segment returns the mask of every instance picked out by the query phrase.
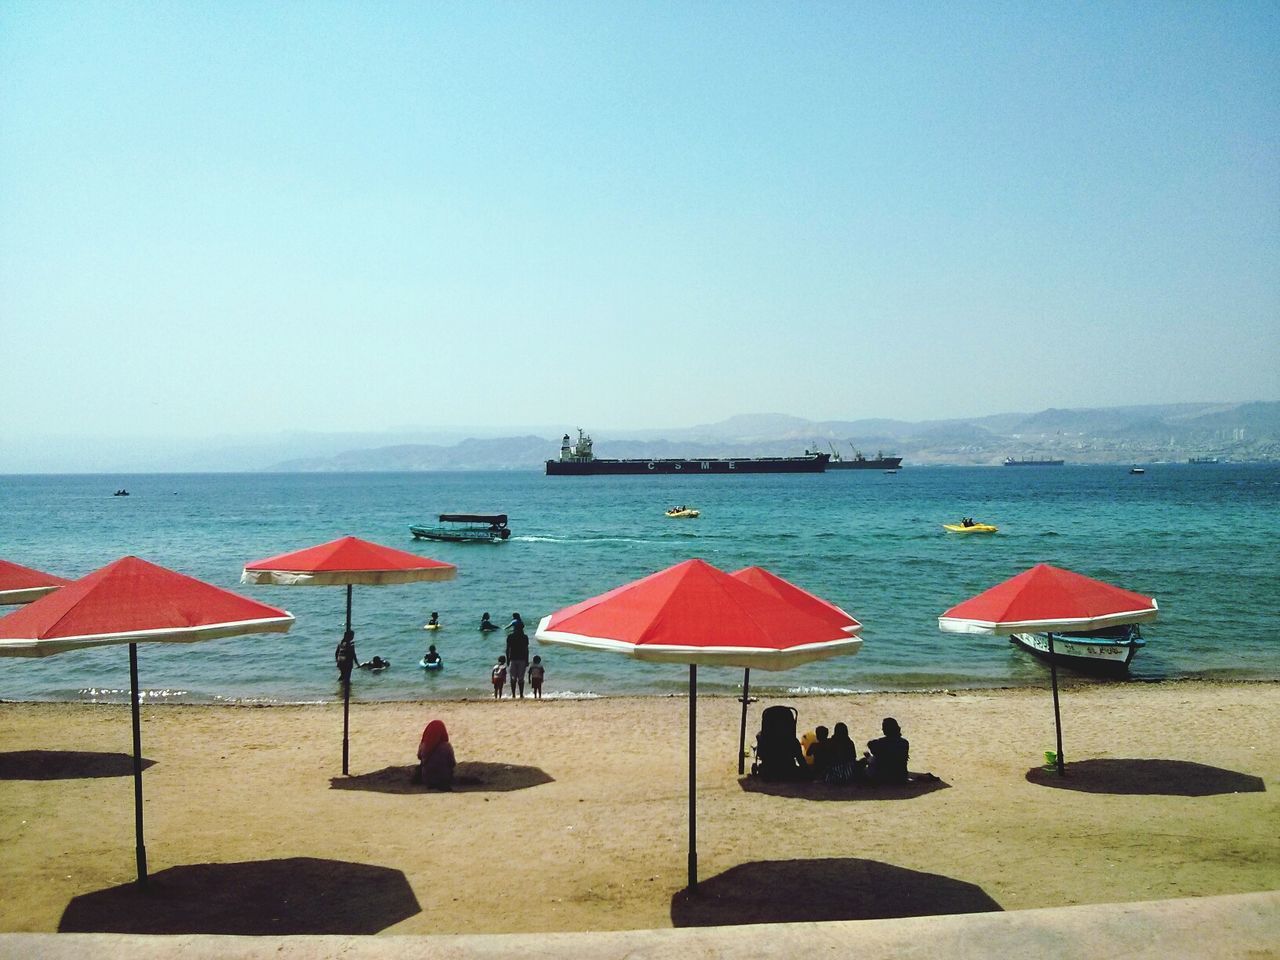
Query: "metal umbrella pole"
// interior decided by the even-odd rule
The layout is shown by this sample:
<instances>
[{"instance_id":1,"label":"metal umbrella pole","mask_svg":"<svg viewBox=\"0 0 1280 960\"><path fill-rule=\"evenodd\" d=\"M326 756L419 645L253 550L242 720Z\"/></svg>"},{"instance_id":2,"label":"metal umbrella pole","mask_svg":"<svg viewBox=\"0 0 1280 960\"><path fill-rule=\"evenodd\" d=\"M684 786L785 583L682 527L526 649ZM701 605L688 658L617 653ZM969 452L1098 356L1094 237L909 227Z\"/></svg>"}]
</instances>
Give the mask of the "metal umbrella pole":
<instances>
[{"instance_id":1,"label":"metal umbrella pole","mask_svg":"<svg viewBox=\"0 0 1280 960\"><path fill-rule=\"evenodd\" d=\"M342 772L344 776L349 775L349 709L351 682L351 668L355 667L354 660L343 675L343 733L342 756ZM351 634L352 584L348 583L346 597L346 617L345 634Z\"/></svg>"},{"instance_id":2,"label":"metal umbrella pole","mask_svg":"<svg viewBox=\"0 0 1280 960\"><path fill-rule=\"evenodd\" d=\"M1056 760L1057 772L1059 776L1065 776L1065 760L1063 755L1062 736L1059 703L1059 694L1056 661L1054 654L1053 633L1048 632L1048 644L1056 735Z\"/></svg>"},{"instance_id":3,"label":"metal umbrella pole","mask_svg":"<svg viewBox=\"0 0 1280 960\"><path fill-rule=\"evenodd\" d=\"M696 894L697 886L696 817L696 743L697 665L691 663L689 667L690 709L689 742L689 841L688 864L688 891Z\"/></svg>"},{"instance_id":4,"label":"metal umbrella pole","mask_svg":"<svg viewBox=\"0 0 1280 960\"><path fill-rule=\"evenodd\" d=\"M135 834L137 873L137 882L141 885L147 884L148 876L143 825L143 806L139 692L136 642L129 644L131 689L131 700L135 813Z\"/></svg>"}]
</instances>

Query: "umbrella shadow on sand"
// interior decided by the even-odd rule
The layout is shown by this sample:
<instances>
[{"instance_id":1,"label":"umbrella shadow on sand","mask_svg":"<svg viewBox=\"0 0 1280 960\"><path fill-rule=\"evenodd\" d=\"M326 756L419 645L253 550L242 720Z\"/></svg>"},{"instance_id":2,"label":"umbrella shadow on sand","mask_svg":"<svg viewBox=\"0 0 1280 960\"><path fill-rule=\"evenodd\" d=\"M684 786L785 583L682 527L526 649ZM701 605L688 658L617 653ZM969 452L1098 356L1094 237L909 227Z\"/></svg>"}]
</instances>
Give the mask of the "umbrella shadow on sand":
<instances>
[{"instance_id":1,"label":"umbrella shadow on sand","mask_svg":"<svg viewBox=\"0 0 1280 960\"><path fill-rule=\"evenodd\" d=\"M675 927L877 919L1001 911L1001 906L976 885L940 875L921 872L876 861L849 858L752 862L738 866L700 882L696 895L681 891L672 898L671 915Z\"/></svg>"},{"instance_id":2,"label":"umbrella shadow on sand","mask_svg":"<svg viewBox=\"0 0 1280 960\"><path fill-rule=\"evenodd\" d=\"M1264 780L1256 776L1188 761L1161 759L1090 759L1067 762L1065 776L1059 776L1054 768L1034 767L1027 772L1025 780L1036 785L1096 794L1185 796L1196 797L1234 793L1265 792Z\"/></svg>"},{"instance_id":3,"label":"umbrella shadow on sand","mask_svg":"<svg viewBox=\"0 0 1280 960\"><path fill-rule=\"evenodd\" d=\"M490 762L467 761L458 763L451 792L511 792L554 782L554 778L538 767ZM366 791L395 794L412 794L441 792L412 781L418 764L390 766L378 771L352 776L331 778L330 785L332 789Z\"/></svg>"},{"instance_id":4,"label":"umbrella shadow on sand","mask_svg":"<svg viewBox=\"0 0 1280 960\"><path fill-rule=\"evenodd\" d=\"M846 802L888 800L907 800L951 787L946 781L935 778L931 780L918 779L904 785L838 785L821 782L767 781L757 776L749 776L738 779L739 785L744 792L815 801L842 801Z\"/></svg>"},{"instance_id":5,"label":"umbrella shadow on sand","mask_svg":"<svg viewBox=\"0 0 1280 960\"><path fill-rule=\"evenodd\" d=\"M29 751L0 752L0 780L23 780L38 781L128 777L133 775L133 759L130 754L83 751L33 750ZM143 758L140 763L143 769L153 766L155 761Z\"/></svg>"},{"instance_id":6,"label":"umbrella shadow on sand","mask_svg":"<svg viewBox=\"0 0 1280 960\"><path fill-rule=\"evenodd\" d=\"M154 873L145 887L131 883L75 897L68 905L59 924L59 932L158 934L218 934L260 936L305 935L372 935L422 911L406 877L401 871L373 865L312 858L291 858L274 860L176 866Z\"/></svg>"}]
</instances>

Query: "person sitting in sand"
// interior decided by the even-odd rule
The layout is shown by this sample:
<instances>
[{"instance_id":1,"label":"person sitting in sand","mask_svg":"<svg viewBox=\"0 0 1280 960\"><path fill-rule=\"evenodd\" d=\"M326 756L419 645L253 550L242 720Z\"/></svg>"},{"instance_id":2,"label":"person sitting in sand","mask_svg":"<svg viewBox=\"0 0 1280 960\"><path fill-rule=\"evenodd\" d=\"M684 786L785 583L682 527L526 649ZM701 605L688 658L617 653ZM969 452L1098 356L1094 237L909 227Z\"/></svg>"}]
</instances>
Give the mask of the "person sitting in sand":
<instances>
[{"instance_id":1,"label":"person sitting in sand","mask_svg":"<svg viewBox=\"0 0 1280 960\"><path fill-rule=\"evenodd\" d=\"M456 762L456 758L444 723L437 719L429 722L423 732L417 752L419 767L413 782L421 782L430 788L445 790L451 789Z\"/></svg>"},{"instance_id":2,"label":"person sitting in sand","mask_svg":"<svg viewBox=\"0 0 1280 960\"><path fill-rule=\"evenodd\" d=\"M535 655L528 669L528 677L534 699L542 699L542 687L545 674L545 669L540 656Z\"/></svg>"},{"instance_id":3,"label":"person sitting in sand","mask_svg":"<svg viewBox=\"0 0 1280 960\"><path fill-rule=\"evenodd\" d=\"M493 685L495 699L501 699L503 690L507 676L507 657L504 655L498 657L497 662L491 670L491 681Z\"/></svg>"},{"instance_id":4,"label":"person sitting in sand","mask_svg":"<svg viewBox=\"0 0 1280 960\"><path fill-rule=\"evenodd\" d=\"M810 771L815 781L824 779L829 763L829 731L827 727L820 725L815 728L814 739L805 750L806 761L810 766Z\"/></svg>"},{"instance_id":5,"label":"person sitting in sand","mask_svg":"<svg viewBox=\"0 0 1280 960\"><path fill-rule=\"evenodd\" d=\"M882 721L883 737L868 741L868 750L865 756L867 763L866 771L868 779L875 783L884 784L904 784L908 782L907 766L909 755L909 741L902 736L898 722L891 716Z\"/></svg>"},{"instance_id":6,"label":"person sitting in sand","mask_svg":"<svg viewBox=\"0 0 1280 960\"><path fill-rule=\"evenodd\" d=\"M424 666L431 668L437 668L442 667L442 661L439 653L438 653L435 645L431 644L428 649L423 658Z\"/></svg>"},{"instance_id":7,"label":"person sitting in sand","mask_svg":"<svg viewBox=\"0 0 1280 960\"><path fill-rule=\"evenodd\" d=\"M825 782L835 784L849 784L861 779L861 766L858 760L856 746L850 738L847 725L842 722L836 724L828 744L826 754L827 765L824 774Z\"/></svg>"},{"instance_id":8,"label":"person sitting in sand","mask_svg":"<svg viewBox=\"0 0 1280 960\"><path fill-rule=\"evenodd\" d=\"M492 623L489 612L483 612L479 626L479 630L487 632L497 630L498 628L496 624Z\"/></svg>"}]
</instances>

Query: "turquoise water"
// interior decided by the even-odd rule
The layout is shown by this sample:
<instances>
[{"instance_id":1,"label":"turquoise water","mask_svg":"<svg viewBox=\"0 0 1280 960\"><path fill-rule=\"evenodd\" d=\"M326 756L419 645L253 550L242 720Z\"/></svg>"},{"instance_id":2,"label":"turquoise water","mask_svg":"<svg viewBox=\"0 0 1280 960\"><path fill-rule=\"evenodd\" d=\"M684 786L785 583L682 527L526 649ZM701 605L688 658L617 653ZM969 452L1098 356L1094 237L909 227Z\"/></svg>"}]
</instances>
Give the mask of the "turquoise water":
<instances>
[{"instance_id":1,"label":"turquoise water","mask_svg":"<svg viewBox=\"0 0 1280 960\"><path fill-rule=\"evenodd\" d=\"M845 607L865 624L861 654L781 673L752 672L753 693L1042 685L1048 670L1003 639L941 634L935 619L945 608L1042 560L1158 597L1162 611L1131 671L1137 679L1194 676L1260 678L1280 677L1277 637L1280 588L1280 465L1154 465L1135 477L1125 467L1001 468L907 468L894 475L873 471L800 476L550 478L527 472L444 474L0 476L0 556L63 576L78 577L129 553L289 609L298 619L290 634L139 648L141 681L153 700L302 702L332 700L338 693L331 656L345 616L343 588L240 586L243 563L350 533L457 564L456 581L355 590L353 616L361 659L377 654L393 662L390 671L356 676L355 698L384 700L489 696L488 671L504 641L473 629L483 610L501 624L517 609L531 627L546 613L693 556L729 570L755 563ZM37 659L0 659L0 698L118 701L129 680L123 647ZM685 689L684 669L544 646L548 696L676 693ZM507 512L514 536L501 546L413 542L407 527L441 512ZM939 526L963 515L1000 525L1000 534L988 537L946 535ZM704 669L699 676L702 689L730 693L741 681L741 671ZM428 642L437 642L447 665L431 674L415 667ZM662 510L676 502L697 505L703 516L693 521L668 520ZM420 629L433 609L445 628L433 635ZM131 497L111 497L123 485Z\"/></svg>"}]
</instances>

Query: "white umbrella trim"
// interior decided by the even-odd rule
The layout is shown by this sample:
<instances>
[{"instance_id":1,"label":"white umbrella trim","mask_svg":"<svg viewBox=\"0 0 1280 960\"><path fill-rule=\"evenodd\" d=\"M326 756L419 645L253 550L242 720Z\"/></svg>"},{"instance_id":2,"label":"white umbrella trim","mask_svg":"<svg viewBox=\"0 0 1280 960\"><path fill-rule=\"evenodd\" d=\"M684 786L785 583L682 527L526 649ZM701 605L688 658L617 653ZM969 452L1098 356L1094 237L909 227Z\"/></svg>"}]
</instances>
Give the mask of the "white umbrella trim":
<instances>
[{"instance_id":1,"label":"white umbrella trim","mask_svg":"<svg viewBox=\"0 0 1280 960\"><path fill-rule=\"evenodd\" d=\"M835 656L855 655L861 647L862 639L848 636L837 639L773 650L754 647L639 644L548 629L549 616L542 619L534 635L540 642L590 650L618 653L641 661L685 664L696 663L703 665L749 667L770 670L782 670Z\"/></svg>"},{"instance_id":2,"label":"white umbrella trim","mask_svg":"<svg viewBox=\"0 0 1280 960\"><path fill-rule=\"evenodd\" d=\"M409 570L385 571L370 571L312 572L244 568L240 582L246 584L262 584L296 586L393 585L429 581L442 581L456 577L456 567L432 567Z\"/></svg>"},{"instance_id":3,"label":"white umbrella trim","mask_svg":"<svg viewBox=\"0 0 1280 960\"><path fill-rule=\"evenodd\" d=\"M57 590L60 586L40 586L4 591L0 591L0 605L11 605L26 604Z\"/></svg>"},{"instance_id":4,"label":"white umbrella trim","mask_svg":"<svg viewBox=\"0 0 1280 960\"><path fill-rule=\"evenodd\" d=\"M1110 614L1101 617L1032 620L1012 622L996 622L943 617L938 618L939 627L943 632L965 634L1002 635L1023 632L1077 632L1128 624L1151 622L1158 618L1158 606L1153 599L1151 607L1140 610Z\"/></svg>"},{"instance_id":5,"label":"white umbrella trim","mask_svg":"<svg viewBox=\"0 0 1280 960\"><path fill-rule=\"evenodd\" d=\"M78 649L139 642L175 642L188 643L254 633L287 632L294 623L294 617L289 614L285 617L238 621L183 628L161 628L104 634L49 638L0 638L0 656L42 657Z\"/></svg>"}]
</instances>

